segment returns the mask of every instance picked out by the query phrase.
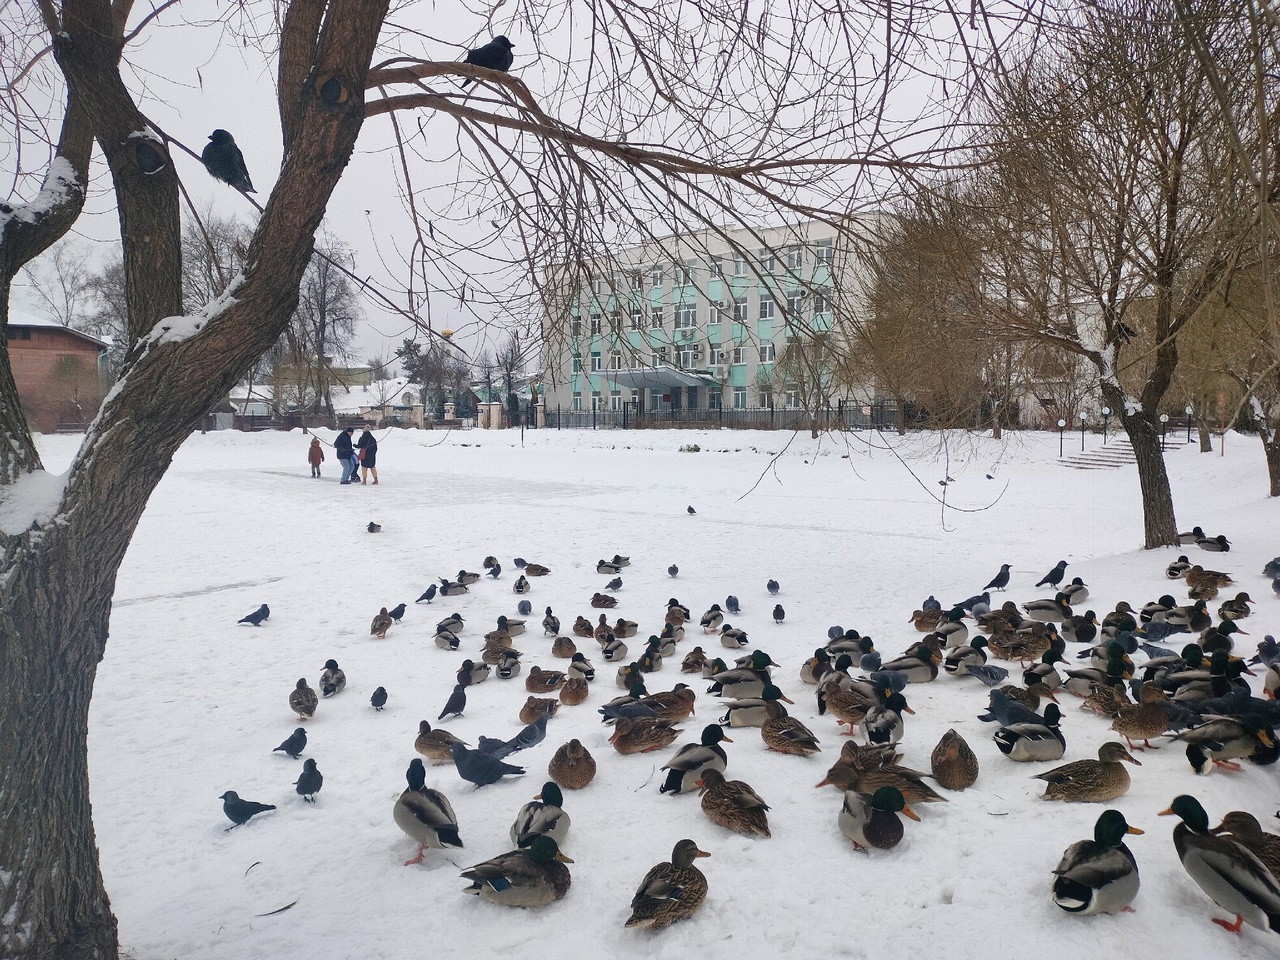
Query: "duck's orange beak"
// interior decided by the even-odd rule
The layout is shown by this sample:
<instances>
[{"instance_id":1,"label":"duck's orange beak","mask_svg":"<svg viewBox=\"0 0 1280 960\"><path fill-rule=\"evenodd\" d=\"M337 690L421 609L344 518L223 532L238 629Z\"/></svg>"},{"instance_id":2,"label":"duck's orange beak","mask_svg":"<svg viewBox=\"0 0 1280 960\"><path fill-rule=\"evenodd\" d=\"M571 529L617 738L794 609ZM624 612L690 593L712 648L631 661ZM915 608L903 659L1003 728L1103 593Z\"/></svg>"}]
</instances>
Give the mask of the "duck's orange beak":
<instances>
[{"instance_id":1,"label":"duck's orange beak","mask_svg":"<svg viewBox=\"0 0 1280 960\"><path fill-rule=\"evenodd\" d=\"M905 803L901 812L906 816L911 819L918 822L920 821L920 817L906 805Z\"/></svg>"}]
</instances>

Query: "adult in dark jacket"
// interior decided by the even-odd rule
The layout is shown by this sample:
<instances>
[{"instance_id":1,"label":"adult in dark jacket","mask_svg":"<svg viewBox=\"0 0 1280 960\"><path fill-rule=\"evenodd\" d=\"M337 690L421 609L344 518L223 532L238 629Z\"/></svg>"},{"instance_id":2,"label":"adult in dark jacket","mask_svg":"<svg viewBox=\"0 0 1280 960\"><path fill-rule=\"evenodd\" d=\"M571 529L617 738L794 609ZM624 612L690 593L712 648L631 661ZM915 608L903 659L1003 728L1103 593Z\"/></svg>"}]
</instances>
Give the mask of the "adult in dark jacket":
<instances>
[{"instance_id":1,"label":"adult in dark jacket","mask_svg":"<svg viewBox=\"0 0 1280 960\"><path fill-rule=\"evenodd\" d=\"M378 475L376 467L377 440L367 428L362 434L357 444L358 448L364 452L358 464L362 469L362 476L361 483L366 484L371 471L373 478L373 484L378 485Z\"/></svg>"},{"instance_id":2,"label":"adult in dark jacket","mask_svg":"<svg viewBox=\"0 0 1280 960\"><path fill-rule=\"evenodd\" d=\"M334 442L335 454L343 466L343 472L341 480L341 484L349 484L355 472L355 465L352 436L354 431L354 427L348 427L339 433Z\"/></svg>"}]
</instances>

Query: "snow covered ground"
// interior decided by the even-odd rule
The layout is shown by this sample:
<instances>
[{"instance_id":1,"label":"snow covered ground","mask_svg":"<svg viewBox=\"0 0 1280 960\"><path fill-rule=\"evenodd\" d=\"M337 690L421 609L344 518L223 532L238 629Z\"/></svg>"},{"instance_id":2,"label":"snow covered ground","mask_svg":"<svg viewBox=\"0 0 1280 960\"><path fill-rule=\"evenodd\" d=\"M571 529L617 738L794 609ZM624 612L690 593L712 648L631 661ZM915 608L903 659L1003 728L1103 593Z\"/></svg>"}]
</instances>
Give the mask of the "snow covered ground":
<instances>
[{"instance_id":1,"label":"snow covered ground","mask_svg":"<svg viewBox=\"0 0 1280 960\"><path fill-rule=\"evenodd\" d=\"M1175 551L1143 552L1136 470L1077 472L1056 465L1057 436L1014 435L1003 444L963 437L794 438L778 432L391 433L381 444L381 485L341 489L331 451L322 480L308 478L306 435L195 435L182 449L144 516L119 578L112 629L90 716L92 795L102 863L124 946L136 959L481 957L503 951L576 957L917 957L1082 956L1254 957L1276 950L1275 936L1247 928L1239 939L1209 922L1218 912L1179 866L1170 836L1175 819L1155 816L1181 791L1198 795L1215 823L1227 809L1248 809L1269 825L1280 800L1274 767L1195 779L1177 747L1147 752L1118 808L1147 835L1128 839L1143 875L1135 914L1085 919L1067 916L1047 899L1051 871L1066 845L1090 835L1101 806L1044 803L1032 774L1050 765L1009 763L977 719L987 693L976 681L947 678L910 688L904 763L924 770L940 734L954 725L976 750L983 768L975 788L925 808L897 850L858 855L836 829L841 793L816 788L843 741L797 672L834 623L859 629L889 658L920 637L906 619L930 592L949 603L978 591L1004 561L1014 565L1009 597L1023 602L1046 594L1031 585L1060 558L1090 585L1099 615L1124 598L1137 605L1174 588L1162 575ZM515 756L529 774L476 791L449 767L428 767L428 783L452 798L466 848L403 867L416 848L391 820L420 719L435 721L458 668L499 614L516 615L514 556L549 565L553 575L533 581L531 633L516 639L528 667L560 668L538 626L549 603L567 628L606 581L594 563L617 552L631 556L616 612L657 633L668 596L695 612L681 655L702 640L695 617L733 592L744 610L733 622L783 667L774 673L824 747L808 760L767 753L754 729L732 730L728 776L749 782L771 806L772 839L751 840L709 823L694 796L659 796L660 767L675 749L624 758L611 749L595 708L618 694L612 669L582 640L599 673L587 703L561 709L542 745ZM1192 557L1233 573L1259 602L1238 650L1278 627L1280 604L1258 571L1280 551L1280 503L1268 500L1257 441L1230 436L1225 459L1188 448L1168 455L1181 526L1227 533L1234 551ZM573 886L565 900L542 910L510 910L463 896L459 869L506 851L514 813L541 788L552 752L570 737L581 737L600 767L587 790L566 793ZM684 836L708 850L709 900L695 919L659 933L622 929L636 884ZM350 684L305 726L325 785L314 807L293 794L302 763L270 751L298 725L285 701L299 675L315 686L326 658L343 666ZM470 689L466 716L445 725L465 740L516 733L524 677ZM457 599L411 603L434 578L479 568L487 553L500 558L505 573ZM1094 756L1108 725L1065 697L1066 760ZM280 808L228 833L218 797L227 789ZM436 620L456 610L468 619L461 652L445 653L430 642ZM372 614L403 601L411 607L383 641L367 636ZM77 437L45 437L40 443L53 471L69 462ZM681 743L720 714L698 680L698 703ZM774 625L765 581L779 579L787 622ZM678 657L649 679L651 692L681 681ZM259 630L235 622L266 601L272 616ZM378 684L391 694L386 711L375 714L367 700Z\"/></svg>"}]
</instances>

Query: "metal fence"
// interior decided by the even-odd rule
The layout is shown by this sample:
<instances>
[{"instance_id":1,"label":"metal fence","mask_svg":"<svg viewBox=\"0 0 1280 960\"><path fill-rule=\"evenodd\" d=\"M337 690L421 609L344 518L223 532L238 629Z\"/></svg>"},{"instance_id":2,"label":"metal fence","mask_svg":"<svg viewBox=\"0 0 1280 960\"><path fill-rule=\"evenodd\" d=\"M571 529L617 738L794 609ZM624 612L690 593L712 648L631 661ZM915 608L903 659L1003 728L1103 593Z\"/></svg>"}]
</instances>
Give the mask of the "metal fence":
<instances>
[{"instance_id":1,"label":"metal fence","mask_svg":"<svg viewBox=\"0 0 1280 960\"><path fill-rule=\"evenodd\" d=\"M667 429L677 428L702 429L809 430L829 431L834 430L895 429L899 412L895 403L878 403L868 406L840 403L814 411L786 408L758 408L707 410L693 410L669 407L658 411L646 411L633 404L625 404L618 410L566 411L558 405L546 413L546 427L550 429Z\"/></svg>"}]
</instances>

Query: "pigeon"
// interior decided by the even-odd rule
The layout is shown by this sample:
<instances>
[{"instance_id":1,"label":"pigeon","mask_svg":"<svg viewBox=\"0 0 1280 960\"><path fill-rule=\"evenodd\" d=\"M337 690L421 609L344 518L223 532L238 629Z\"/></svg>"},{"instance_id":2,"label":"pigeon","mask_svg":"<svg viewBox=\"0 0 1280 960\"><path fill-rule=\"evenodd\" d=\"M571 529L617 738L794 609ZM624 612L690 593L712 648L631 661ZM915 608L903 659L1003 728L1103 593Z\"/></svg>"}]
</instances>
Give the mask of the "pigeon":
<instances>
[{"instance_id":1,"label":"pigeon","mask_svg":"<svg viewBox=\"0 0 1280 960\"><path fill-rule=\"evenodd\" d=\"M238 623L249 623L256 627L260 626L261 622L269 618L270 612L268 605L264 602L257 610L239 620Z\"/></svg>"},{"instance_id":2,"label":"pigeon","mask_svg":"<svg viewBox=\"0 0 1280 960\"><path fill-rule=\"evenodd\" d=\"M992 687L1008 678L1008 670L999 666L988 664L966 666L966 676L975 677L988 687Z\"/></svg>"},{"instance_id":3,"label":"pigeon","mask_svg":"<svg viewBox=\"0 0 1280 960\"><path fill-rule=\"evenodd\" d=\"M314 803L316 794L320 791L323 781L323 776L317 768L315 759L310 758L305 761L303 772L295 783L296 793L304 798L304 802Z\"/></svg>"},{"instance_id":4,"label":"pigeon","mask_svg":"<svg viewBox=\"0 0 1280 960\"><path fill-rule=\"evenodd\" d=\"M671 564L667 569L669 576L673 578L677 577L679 570L678 566L675 564Z\"/></svg>"},{"instance_id":5,"label":"pigeon","mask_svg":"<svg viewBox=\"0 0 1280 960\"><path fill-rule=\"evenodd\" d=\"M451 753L459 776L479 787L497 782L505 775L522 775L526 772L523 767L508 764L497 758L477 750L469 750L460 742L452 744Z\"/></svg>"},{"instance_id":6,"label":"pigeon","mask_svg":"<svg viewBox=\"0 0 1280 960\"><path fill-rule=\"evenodd\" d=\"M782 623L785 618L785 612L783 606L780 604L776 604L772 613L773 618L776 623Z\"/></svg>"},{"instance_id":7,"label":"pigeon","mask_svg":"<svg viewBox=\"0 0 1280 960\"><path fill-rule=\"evenodd\" d=\"M437 592L437 587L433 582L414 603L425 601L431 603Z\"/></svg>"},{"instance_id":8,"label":"pigeon","mask_svg":"<svg viewBox=\"0 0 1280 960\"><path fill-rule=\"evenodd\" d=\"M691 504L687 508L687 513L690 515L696 515L696 511Z\"/></svg>"},{"instance_id":9,"label":"pigeon","mask_svg":"<svg viewBox=\"0 0 1280 960\"><path fill-rule=\"evenodd\" d=\"M725 603L725 610L730 614L736 615L740 613L740 606L738 598L733 595L727 595Z\"/></svg>"},{"instance_id":10,"label":"pigeon","mask_svg":"<svg viewBox=\"0 0 1280 960\"><path fill-rule=\"evenodd\" d=\"M445 706L439 715L437 719L440 720L447 716L461 716L466 706L466 699L465 686L462 684L456 684Z\"/></svg>"},{"instance_id":11,"label":"pigeon","mask_svg":"<svg viewBox=\"0 0 1280 960\"><path fill-rule=\"evenodd\" d=\"M608 583L605 589L612 591L616 591L622 588L623 582L622 577L616 577Z\"/></svg>"},{"instance_id":12,"label":"pigeon","mask_svg":"<svg viewBox=\"0 0 1280 960\"><path fill-rule=\"evenodd\" d=\"M1035 584L1036 587L1047 585L1053 586L1055 588L1060 584L1065 575L1065 570L1068 564L1066 560L1060 560L1042 579Z\"/></svg>"},{"instance_id":13,"label":"pigeon","mask_svg":"<svg viewBox=\"0 0 1280 960\"><path fill-rule=\"evenodd\" d=\"M395 623L399 623L404 615L407 606L403 603L400 604L388 611L388 615L392 618Z\"/></svg>"},{"instance_id":14,"label":"pigeon","mask_svg":"<svg viewBox=\"0 0 1280 960\"><path fill-rule=\"evenodd\" d=\"M532 606L529 600L520 600L517 606L517 609L520 616L529 616L532 611Z\"/></svg>"},{"instance_id":15,"label":"pigeon","mask_svg":"<svg viewBox=\"0 0 1280 960\"><path fill-rule=\"evenodd\" d=\"M942 610L942 605L931 593L926 600L922 602L921 609L924 611Z\"/></svg>"},{"instance_id":16,"label":"pigeon","mask_svg":"<svg viewBox=\"0 0 1280 960\"><path fill-rule=\"evenodd\" d=\"M506 73L513 63L512 44L506 36L500 35L495 37L483 46L469 50L462 62ZM465 89L477 80L471 78L465 78L460 85Z\"/></svg>"},{"instance_id":17,"label":"pigeon","mask_svg":"<svg viewBox=\"0 0 1280 960\"><path fill-rule=\"evenodd\" d=\"M1263 568L1262 576L1272 579L1280 578L1280 555L1269 561Z\"/></svg>"},{"instance_id":18,"label":"pigeon","mask_svg":"<svg viewBox=\"0 0 1280 960\"><path fill-rule=\"evenodd\" d=\"M383 686L378 686L370 698L370 702L375 711L382 711L387 701L388 697L387 692Z\"/></svg>"},{"instance_id":19,"label":"pigeon","mask_svg":"<svg viewBox=\"0 0 1280 960\"><path fill-rule=\"evenodd\" d=\"M545 740L548 715L544 713L534 722L525 726L516 736L506 743L507 753L512 753L532 747Z\"/></svg>"},{"instance_id":20,"label":"pigeon","mask_svg":"<svg viewBox=\"0 0 1280 960\"><path fill-rule=\"evenodd\" d=\"M488 570L488 576L496 580L501 574L501 565L495 562Z\"/></svg>"},{"instance_id":21,"label":"pigeon","mask_svg":"<svg viewBox=\"0 0 1280 960\"><path fill-rule=\"evenodd\" d=\"M777 595L780 590L780 586L776 580L770 579L767 583L767 589L770 595Z\"/></svg>"},{"instance_id":22,"label":"pigeon","mask_svg":"<svg viewBox=\"0 0 1280 960\"><path fill-rule=\"evenodd\" d=\"M254 816L265 811L277 809L274 805L267 804L241 799L235 791L226 791L219 799L223 799L223 809L225 814L232 822L233 826L225 829L229 830L245 823Z\"/></svg>"},{"instance_id":23,"label":"pigeon","mask_svg":"<svg viewBox=\"0 0 1280 960\"><path fill-rule=\"evenodd\" d=\"M521 570L527 566L527 561L523 558L517 557L513 559L513 565Z\"/></svg>"},{"instance_id":24,"label":"pigeon","mask_svg":"<svg viewBox=\"0 0 1280 960\"><path fill-rule=\"evenodd\" d=\"M1008 585L1010 578L1010 564L1002 564L999 573L982 589L985 591L996 589L997 590L1004 590Z\"/></svg>"},{"instance_id":25,"label":"pigeon","mask_svg":"<svg viewBox=\"0 0 1280 960\"><path fill-rule=\"evenodd\" d=\"M972 612L974 608L980 605L987 605L989 608L990 598L990 594L985 591L983 593L969 597L954 606L958 606L967 612ZM942 609L940 606L932 609ZM922 607L922 610L931 608Z\"/></svg>"},{"instance_id":26,"label":"pigeon","mask_svg":"<svg viewBox=\"0 0 1280 960\"><path fill-rule=\"evenodd\" d=\"M482 563L482 567L487 570L499 564L495 556L490 555L485 557Z\"/></svg>"},{"instance_id":27,"label":"pigeon","mask_svg":"<svg viewBox=\"0 0 1280 960\"><path fill-rule=\"evenodd\" d=\"M271 752L285 752L291 759L298 759L301 753L305 749L307 742L307 735L304 728L298 726L293 734Z\"/></svg>"},{"instance_id":28,"label":"pigeon","mask_svg":"<svg viewBox=\"0 0 1280 960\"><path fill-rule=\"evenodd\" d=\"M1004 693L997 689L991 689L990 694L990 704L988 712L978 716L979 720L985 722L998 722L1002 728L1022 723L1044 724L1044 718L1018 703L1008 699Z\"/></svg>"},{"instance_id":29,"label":"pigeon","mask_svg":"<svg viewBox=\"0 0 1280 960\"><path fill-rule=\"evenodd\" d=\"M373 521L370 521L366 528L369 533L377 533L382 529L381 525Z\"/></svg>"},{"instance_id":30,"label":"pigeon","mask_svg":"<svg viewBox=\"0 0 1280 960\"><path fill-rule=\"evenodd\" d=\"M245 193L255 192L246 167L243 156L233 137L228 131L216 128L209 137L210 142L204 148L201 155L202 162L210 175Z\"/></svg>"}]
</instances>

